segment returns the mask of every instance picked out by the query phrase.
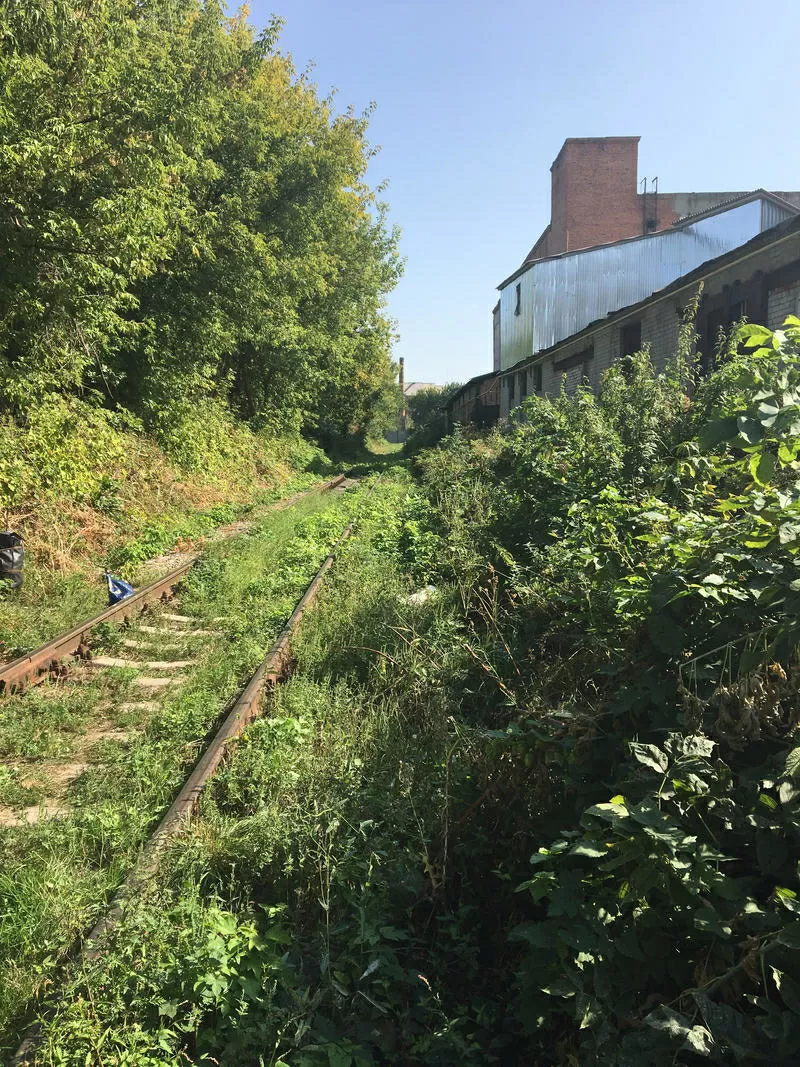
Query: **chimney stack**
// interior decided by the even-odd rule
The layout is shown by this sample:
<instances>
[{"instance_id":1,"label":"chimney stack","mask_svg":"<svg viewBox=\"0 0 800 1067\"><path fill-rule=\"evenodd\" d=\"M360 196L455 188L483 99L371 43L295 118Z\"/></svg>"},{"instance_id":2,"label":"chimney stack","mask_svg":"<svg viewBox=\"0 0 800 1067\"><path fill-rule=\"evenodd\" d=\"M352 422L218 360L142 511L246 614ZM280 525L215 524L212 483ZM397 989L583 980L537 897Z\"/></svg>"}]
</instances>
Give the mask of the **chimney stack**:
<instances>
[{"instance_id":1,"label":"chimney stack","mask_svg":"<svg viewBox=\"0 0 800 1067\"><path fill-rule=\"evenodd\" d=\"M399 357L399 384L401 392L403 396L400 424L400 430L405 434L407 421L407 413L405 401L405 388L404 365L404 356Z\"/></svg>"},{"instance_id":2,"label":"chimney stack","mask_svg":"<svg viewBox=\"0 0 800 1067\"><path fill-rule=\"evenodd\" d=\"M637 194L638 137L567 138L551 168L551 221L545 254L552 255L639 235L642 231L642 208Z\"/></svg>"}]
</instances>

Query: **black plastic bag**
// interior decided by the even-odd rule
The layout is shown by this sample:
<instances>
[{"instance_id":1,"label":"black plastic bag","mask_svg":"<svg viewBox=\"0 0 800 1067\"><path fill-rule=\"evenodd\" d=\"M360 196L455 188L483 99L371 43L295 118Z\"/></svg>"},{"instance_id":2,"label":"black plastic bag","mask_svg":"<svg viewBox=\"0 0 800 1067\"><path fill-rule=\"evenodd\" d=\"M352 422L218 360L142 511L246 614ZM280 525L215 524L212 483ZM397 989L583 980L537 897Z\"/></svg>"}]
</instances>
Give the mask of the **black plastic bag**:
<instances>
[{"instance_id":1,"label":"black plastic bag","mask_svg":"<svg viewBox=\"0 0 800 1067\"><path fill-rule=\"evenodd\" d=\"M1 531L0 536L0 591L22 588L23 580L24 549L22 537L13 531Z\"/></svg>"}]
</instances>

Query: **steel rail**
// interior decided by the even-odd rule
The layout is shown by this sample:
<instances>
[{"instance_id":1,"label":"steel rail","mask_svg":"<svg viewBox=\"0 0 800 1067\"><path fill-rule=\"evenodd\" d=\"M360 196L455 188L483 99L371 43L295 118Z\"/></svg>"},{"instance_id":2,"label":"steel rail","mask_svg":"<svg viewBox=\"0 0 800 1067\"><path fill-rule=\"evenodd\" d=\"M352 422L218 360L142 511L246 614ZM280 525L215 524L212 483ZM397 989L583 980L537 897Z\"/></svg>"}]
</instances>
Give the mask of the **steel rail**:
<instances>
[{"instance_id":1,"label":"steel rail","mask_svg":"<svg viewBox=\"0 0 800 1067\"><path fill-rule=\"evenodd\" d=\"M101 623L112 620L123 620L154 600L164 597L187 573L199 557L199 553L195 553L176 569L127 598L108 608L96 616L79 624L66 633L0 667L0 694L12 692L26 684L35 684L42 680L58 666L61 659L76 652L85 644L90 630ZM341 475L319 486L277 502L275 508L287 507L313 492L325 492L334 488L345 480L345 476Z\"/></svg>"},{"instance_id":2,"label":"steel rail","mask_svg":"<svg viewBox=\"0 0 800 1067\"><path fill-rule=\"evenodd\" d=\"M352 534L357 520L353 519L334 545L297 603L278 637L238 698L155 830L148 838L135 864L111 899L107 909L86 936L84 954L87 959L96 959L101 953L100 941L120 922L126 900L133 897L157 872L162 853L169 840L185 827L196 809L205 786L214 775L234 742L239 738L250 723L263 715L263 691L285 679L290 661L290 640L305 613L318 596L323 580L335 561L338 549ZM41 1040L42 1022L30 1025L9 1067L34 1067L34 1056ZM329 488L344 481L343 475L325 488ZM46 1015L55 1009L58 997Z\"/></svg>"},{"instance_id":3,"label":"steel rail","mask_svg":"<svg viewBox=\"0 0 800 1067\"><path fill-rule=\"evenodd\" d=\"M334 563L337 550L351 534L355 524L354 519L337 541L304 592L275 642L238 698L171 805L146 843L136 864L112 899L108 911L99 919L86 938L86 956L91 959L98 954L97 943L119 920L125 899L145 881L156 873L163 848L186 824L196 810L201 795L208 781L214 776L232 745L251 723L263 714L262 698L266 689L273 687L286 677L290 656L290 640L306 611L315 602L325 576Z\"/></svg>"}]
</instances>

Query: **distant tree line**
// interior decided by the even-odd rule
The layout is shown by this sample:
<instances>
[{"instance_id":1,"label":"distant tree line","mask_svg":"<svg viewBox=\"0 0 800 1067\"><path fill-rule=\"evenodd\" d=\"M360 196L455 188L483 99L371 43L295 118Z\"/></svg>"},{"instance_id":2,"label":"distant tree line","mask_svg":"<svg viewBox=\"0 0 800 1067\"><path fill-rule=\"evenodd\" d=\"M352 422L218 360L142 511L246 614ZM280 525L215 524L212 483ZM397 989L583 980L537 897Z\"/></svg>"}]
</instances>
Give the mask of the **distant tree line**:
<instances>
[{"instance_id":1,"label":"distant tree line","mask_svg":"<svg viewBox=\"0 0 800 1067\"><path fill-rule=\"evenodd\" d=\"M54 394L132 412L157 434L178 418L235 416L272 432L342 432L364 426L395 388L390 354L391 326L382 306L400 271L396 234L387 224L384 207L364 178L372 150L366 140L367 115L339 114L277 49L279 22L256 34L243 13L229 19L218 0L0 0L0 412L19 418Z\"/></svg>"},{"instance_id":2,"label":"distant tree line","mask_svg":"<svg viewBox=\"0 0 800 1067\"><path fill-rule=\"evenodd\" d=\"M460 383L449 383L441 387L435 386L422 389L407 399L409 430L408 450L413 451L433 446L448 432L446 406L451 397L460 387Z\"/></svg>"}]
</instances>

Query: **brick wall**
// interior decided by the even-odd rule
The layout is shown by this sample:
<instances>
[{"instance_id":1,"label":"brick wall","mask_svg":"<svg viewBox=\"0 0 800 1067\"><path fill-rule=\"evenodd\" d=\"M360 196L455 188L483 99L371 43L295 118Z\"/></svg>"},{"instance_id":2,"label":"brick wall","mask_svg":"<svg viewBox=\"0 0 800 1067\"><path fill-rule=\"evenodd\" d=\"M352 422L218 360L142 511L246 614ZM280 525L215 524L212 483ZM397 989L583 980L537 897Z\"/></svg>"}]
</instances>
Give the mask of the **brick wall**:
<instances>
[{"instance_id":1,"label":"brick wall","mask_svg":"<svg viewBox=\"0 0 800 1067\"><path fill-rule=\"evenodd\" d=\"M612 241L642 233L642 215L637 194L638 137L567 139L552 166L550 231L547 240L547 251L550 255Z\"/></svg>"},{"instance_id":2,"label":"brick wall","mask_svg":"<svg viewBox=\"0 0 800 1067\"><path fill-rule=\"evenodd\" d=\"M638 182L638 137L610 137L606 138L570 138L565 141L551 168L551 221L526 257L527 262L573 250L616 241L667 228L685 216L705 211L745 194L741 192L679 193L640 193ZM796 197L800 207L800 194L777 194L786 197Z\"/></svg>"},{"instance_id":3,"label":"brick wall","mask_svg":"<svg viewBox=\"0 0 800 1067\"><path fill-rule=\"evenodd\" d=\"M780 328L788 315L800 316L800 282L781 286L770 291L768 295L768 308L766 325L773 330Z\"/></svg>"},{"instance_id":4,"label":"brick wall","mask_svg":"<svg viewBox=\"0 0 800 1067\"><path fill-rule=\"evenodd\" d=\"M474 421L475 417L495 421L498 415L499 405L500 384L497 375L477 381L470 381L457 392L447 405L448 423L451 427L456 422L467 425Z\"/></svg>"}]
</instances>

